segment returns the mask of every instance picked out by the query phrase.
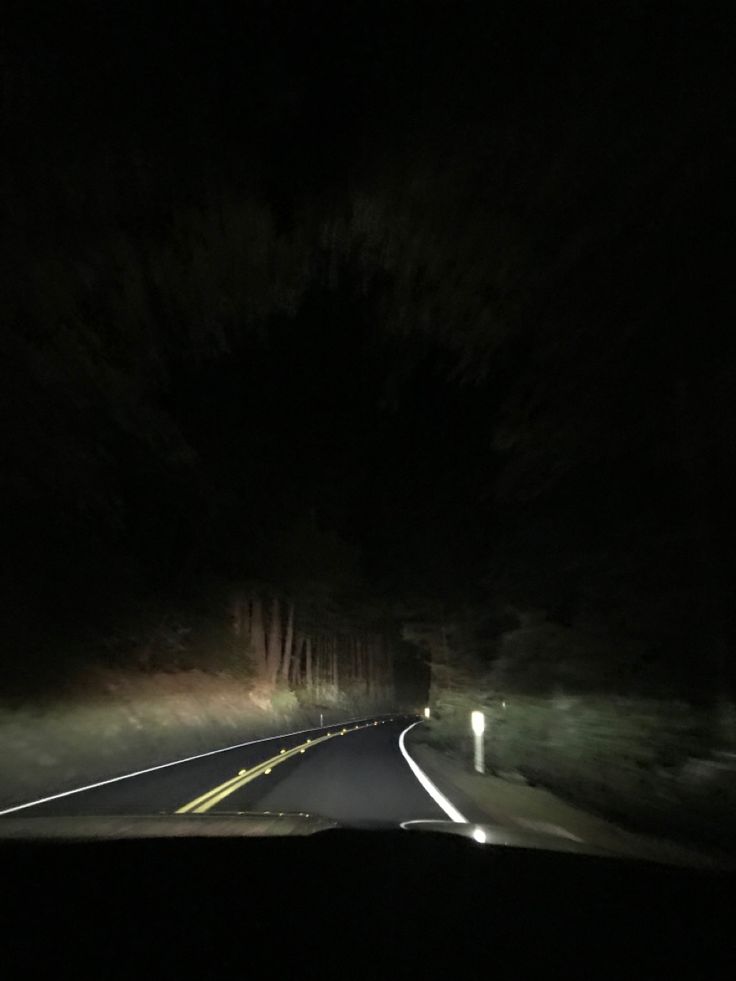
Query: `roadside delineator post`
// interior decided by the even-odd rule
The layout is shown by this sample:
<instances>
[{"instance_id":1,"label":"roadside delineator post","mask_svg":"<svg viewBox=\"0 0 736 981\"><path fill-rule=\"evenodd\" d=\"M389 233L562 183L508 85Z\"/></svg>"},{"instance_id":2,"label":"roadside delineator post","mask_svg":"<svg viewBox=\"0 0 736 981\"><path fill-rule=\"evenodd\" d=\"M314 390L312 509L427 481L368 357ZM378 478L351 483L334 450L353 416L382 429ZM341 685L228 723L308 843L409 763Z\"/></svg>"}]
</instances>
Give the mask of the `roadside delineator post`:
<instances>
[{"instance_id":1,"label":"roadside delineator post","mask_svg":"<svg viewBox=\"0 0 736 981\"><path fill-rule=\"evenodd\" d=\"M483 711L473 711L471 714L471 725L474 736L474 768L477 773L485 773L484 758L484 743L485 717Z\"/></svg>"}]
</instances>

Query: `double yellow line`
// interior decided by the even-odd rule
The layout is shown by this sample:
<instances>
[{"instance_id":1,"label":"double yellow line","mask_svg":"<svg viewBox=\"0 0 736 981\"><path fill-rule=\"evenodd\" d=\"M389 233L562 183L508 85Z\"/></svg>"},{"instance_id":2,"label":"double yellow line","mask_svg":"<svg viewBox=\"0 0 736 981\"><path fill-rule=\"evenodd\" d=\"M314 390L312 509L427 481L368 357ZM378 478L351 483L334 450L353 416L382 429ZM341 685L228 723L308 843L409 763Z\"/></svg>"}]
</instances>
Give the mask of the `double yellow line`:
<instances>
[{"instance_id":1,"label":"double yellow line","mask_svg":"<svg viewBox=\"0 0 736 981\"><path fill-rule=\"evenodd\" d=\"M304 742L290 749L281 749L278 754L248 769L243 769L235 776L177 809L175 813L180 814L194 813L198 814L205 813L228 796L262 775L268 775L274 767L297 755L305 753L307 749L312 748L336 736L341 736L356 730L382 724L383 720L342 728L334 732L329 732L320 737L308 739Z\"/></svg>"}]
</instances>

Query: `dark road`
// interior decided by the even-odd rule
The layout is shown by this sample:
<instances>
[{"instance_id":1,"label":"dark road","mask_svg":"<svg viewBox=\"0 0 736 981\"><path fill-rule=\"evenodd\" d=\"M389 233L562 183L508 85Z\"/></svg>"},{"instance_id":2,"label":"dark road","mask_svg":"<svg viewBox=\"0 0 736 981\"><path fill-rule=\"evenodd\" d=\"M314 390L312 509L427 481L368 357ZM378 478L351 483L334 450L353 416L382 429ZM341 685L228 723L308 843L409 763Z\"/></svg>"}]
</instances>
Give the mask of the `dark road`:
<instances>
[{"instance_id":1,"label":"dark road","mask_svg":"<svg viewBox=\"0 0 736 981\"><path fill-rule=\"evenodd\" d=\"M328 818L347 826L368 826L375 823L395 825L410 819L443 819L447 816L416 778L399 744L401 733L414 723L410 717L371 719L281 736L273 737L50 799L15 812L19 816L129 815L166 813L303 812Z\"/></svg>"}]
</instances>

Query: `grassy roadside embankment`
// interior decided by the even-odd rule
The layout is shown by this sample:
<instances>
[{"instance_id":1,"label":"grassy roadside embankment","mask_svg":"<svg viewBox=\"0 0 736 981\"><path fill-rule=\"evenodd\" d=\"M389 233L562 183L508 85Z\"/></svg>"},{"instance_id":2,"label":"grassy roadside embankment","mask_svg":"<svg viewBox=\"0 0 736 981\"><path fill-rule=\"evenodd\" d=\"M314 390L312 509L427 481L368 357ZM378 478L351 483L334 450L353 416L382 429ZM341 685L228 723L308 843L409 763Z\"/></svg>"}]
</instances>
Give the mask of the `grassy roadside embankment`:
<instances>
[{"instance_id":1,"label":"grassy roadside embankment","mask_svg":"<svg viewBox=\"0 0 736 981\"><path fill-rule=\"evenodd\" d=\"M147 767L265 736L319 725L321 710L326 723L381 709L376 705L343 697L318 704L289 690L277 689L271 693L257 688L251 680L224 673L212 674L197 670L149 673L106 670L90 673L76 682L74 690L61 697L0 704L0 808Z\"/></svg>"},{"instance_id":2,"label":"grassy roadside embankment","mask_svg":"<svg viewBox=\"0 0 736 981\"><path fill-rule=\"evenodd\" d=\"M499 795L508 786L525 791L542 787L554 794L556 799L627 828L729 852L736 852L736 748L733 706L723 705L718 719L685 703L628 697L580 696L531 697L499 695L478 700L477 695L458 691L435 692L431 721L416 736L472 773L472 736L469 726L469 711L480 708L486 713L485 756L489 776L478 780L493 781Z\"/></svg>"}]
</instances>

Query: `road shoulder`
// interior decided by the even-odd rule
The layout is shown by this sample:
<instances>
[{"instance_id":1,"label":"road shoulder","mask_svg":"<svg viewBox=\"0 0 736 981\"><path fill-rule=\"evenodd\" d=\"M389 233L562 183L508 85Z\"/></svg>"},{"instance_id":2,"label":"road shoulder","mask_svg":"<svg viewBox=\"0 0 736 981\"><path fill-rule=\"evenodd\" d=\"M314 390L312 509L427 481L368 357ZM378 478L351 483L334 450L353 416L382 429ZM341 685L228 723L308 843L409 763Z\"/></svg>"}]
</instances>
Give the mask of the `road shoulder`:
<instances>
[{"instance_id":1,"label":"road shoulder","mask_svg":"<svg viewBox=\"0 0 736 981\"><path fill-rule=\"evenodd\" d=\"M708 857L694 850L670 841L633 833L564 801L546 789L518 784L494 776L477 774L466 764L424 741L419 734L412 732L407 739L407 748L413 759L436 785L469 819L504 827L539 832L577 841L624 856L669 862L710 866L712 862Z\"/></svg>"}]
</instances>

